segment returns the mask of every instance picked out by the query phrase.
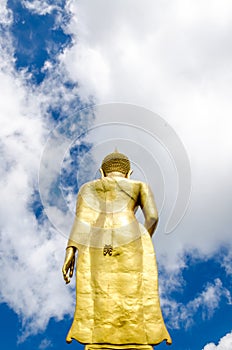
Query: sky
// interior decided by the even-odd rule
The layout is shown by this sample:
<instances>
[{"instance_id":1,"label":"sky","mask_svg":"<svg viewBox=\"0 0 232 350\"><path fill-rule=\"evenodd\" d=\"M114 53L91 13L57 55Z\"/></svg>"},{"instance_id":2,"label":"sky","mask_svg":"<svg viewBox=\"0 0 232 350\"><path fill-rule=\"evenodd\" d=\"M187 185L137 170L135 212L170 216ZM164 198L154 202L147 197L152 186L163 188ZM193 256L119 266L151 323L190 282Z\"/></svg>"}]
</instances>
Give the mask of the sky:
<instances>
[{"instance_id":1,"label":"sky","mask_svg":"<svg viewBox=\"0 0 232 350\"><path fill-rule=\"evenodd\" d=\"M64 0L1 0L0 13L0 136L1 167L0 186L2 200L0 204L0 255L1 277L0 281L1 349L19 350L36 349L84 349L79 343L65 344L65 338L72 321L75 303L75 281L66 287L61 272L67 239L73 219L76 195L81 184L97 177L102 157L116 146L130 157L134 171L132 177L146 181L152 186L161 218L153 241L158 262L161 303L164 319L173 340L172 350L232 350L232 302L231 289L232 263L231 206L232 100L232 4L230 0L123 0L114 1ZM155 347L160 350L168 348L164 343Z\"/></svg>"}]
</instances>

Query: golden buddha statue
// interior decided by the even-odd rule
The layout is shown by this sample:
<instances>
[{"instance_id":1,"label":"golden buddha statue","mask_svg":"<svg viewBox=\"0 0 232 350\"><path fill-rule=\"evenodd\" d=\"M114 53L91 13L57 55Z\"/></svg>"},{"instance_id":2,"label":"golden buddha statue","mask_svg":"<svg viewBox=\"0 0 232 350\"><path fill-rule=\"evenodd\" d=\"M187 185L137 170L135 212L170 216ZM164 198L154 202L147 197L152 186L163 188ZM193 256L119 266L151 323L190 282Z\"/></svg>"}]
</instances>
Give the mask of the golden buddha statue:
<instances>
[{"instance_id":1,"label":"golden buddha statue","mask_svg":"<svg viewBox=\"0 0 232 350\"><path fill-rule=\"evenodd\" d=\"M76 307L73 322L66 339L69 344L74 339L86 345L86 350L103 349L137 349L148 350L165 339L167 344L171 345L172 341L164 323L160 307L158 288L158 275L155 255L151 237L156 227L158 220L158 215L152 192L147 184L130 179L131 171L130 160L124 155L116 151L104 157L100 171L102 178L84 184L78 193L76 209L76 217L70 235L66 250L66 256L62 271L65 282L69 283L74 271L75 253L78 249L78 256L76 268ZM144 226L137 221L135 213L139 205L142 209L145 219Z\"/></svg>"}]
</instances>

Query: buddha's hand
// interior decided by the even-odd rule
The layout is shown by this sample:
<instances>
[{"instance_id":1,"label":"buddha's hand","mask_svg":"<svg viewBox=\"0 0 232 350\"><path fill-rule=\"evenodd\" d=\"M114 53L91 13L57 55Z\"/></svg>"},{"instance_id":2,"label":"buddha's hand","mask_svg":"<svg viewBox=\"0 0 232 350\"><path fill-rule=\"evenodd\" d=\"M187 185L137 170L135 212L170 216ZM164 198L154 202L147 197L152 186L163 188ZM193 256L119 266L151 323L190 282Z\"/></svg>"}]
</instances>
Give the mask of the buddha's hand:
<instances>
[{"instance_id":1,"label":"buddha's hand","mask_svg":"<svg viewBox=\"0 0 232 350\"><path fill-rule=\"evenodd\" d=\"M64 281L65 279L65 281L67 285L70 281L70 279L73 275L75 260L75 254L76 248L74 247L68 247L66 250L66 254L65 259L62 270Z\"/></svg>"}]
</instances>

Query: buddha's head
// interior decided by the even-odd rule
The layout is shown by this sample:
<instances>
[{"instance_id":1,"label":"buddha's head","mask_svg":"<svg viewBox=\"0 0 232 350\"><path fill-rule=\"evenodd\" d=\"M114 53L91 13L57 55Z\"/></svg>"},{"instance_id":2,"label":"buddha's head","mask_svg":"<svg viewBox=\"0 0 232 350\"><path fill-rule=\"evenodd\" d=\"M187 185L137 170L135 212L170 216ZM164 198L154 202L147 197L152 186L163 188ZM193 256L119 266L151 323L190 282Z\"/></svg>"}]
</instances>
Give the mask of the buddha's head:
<instances>
[{"instance_id":1,"label":"buddha's head","mask_svg":"<svg viewBox=\"0 0 232 350\"><path fill-rule=\"evenodd\" d=\"M103 159L100 171L103 177L108 176L112 174L118 174L125 177L129 178L132 172L130 165L130 162L127 156L117 151L117 148L114 152L109 154Z\"/></svg>"}]
</instances>

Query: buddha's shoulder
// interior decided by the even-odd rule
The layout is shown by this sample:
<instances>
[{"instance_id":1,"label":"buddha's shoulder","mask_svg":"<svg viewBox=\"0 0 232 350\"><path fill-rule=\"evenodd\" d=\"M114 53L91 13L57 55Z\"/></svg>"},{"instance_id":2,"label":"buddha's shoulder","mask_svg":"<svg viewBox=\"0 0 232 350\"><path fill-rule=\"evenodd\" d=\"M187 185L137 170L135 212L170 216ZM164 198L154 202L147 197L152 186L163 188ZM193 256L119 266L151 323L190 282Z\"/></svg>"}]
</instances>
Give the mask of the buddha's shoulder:
<instances>
[{"instance_id":1,"label":"buddha's shoulder","mask_svg":"<svg viewBox=\"0 0 232 350\"><path fill-rule=\"evenodd\" d=\"M84 191L99 188L97 187L101 187L107 184L108 183L117 183L123 186L130 187L136 187L138 188L147 186L147 184L143 182L138 180L134 180L126 178L120 177L116 177L112 178L108 177L103 177L105 178L98 179L91 181L87 182L81 186L80 191Z\"/></svg>"}]
</instances>

